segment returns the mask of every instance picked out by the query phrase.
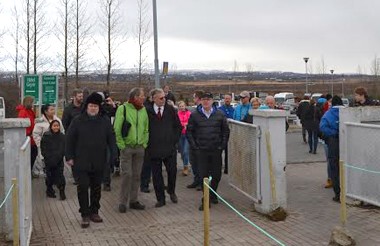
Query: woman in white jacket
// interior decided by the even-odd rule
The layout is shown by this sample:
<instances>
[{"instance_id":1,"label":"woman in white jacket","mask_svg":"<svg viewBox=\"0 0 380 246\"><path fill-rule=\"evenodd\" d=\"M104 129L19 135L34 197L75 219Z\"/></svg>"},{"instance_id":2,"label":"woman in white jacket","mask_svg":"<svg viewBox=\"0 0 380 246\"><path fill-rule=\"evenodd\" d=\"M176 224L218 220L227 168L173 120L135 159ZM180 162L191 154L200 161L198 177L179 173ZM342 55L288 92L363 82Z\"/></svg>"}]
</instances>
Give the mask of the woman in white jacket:
<instances>
[{"instance_id":1,"label":"woman in white jacket","mask_svg":"<svg viewBox=\"0 0 380 246\"><path fill-rule=\"evenodd\" d=\"M33 173L34 177L41 175L44 175L44 170L43 172L44 167L43 158L41 155L40 145L43 134L47 131L49 131L50 122L54 120L60 121L59 122L61 126L60 128L62 133L64 133L64 129L61 121L55 114L55 108L53 105L47 104L41 107L42 116L39 118L35 120L35 127L34 127L32 135L35 142L39 150L38 151L39 154L38 157L36 164L34 167Z\"/></svg>"}]
</instances>

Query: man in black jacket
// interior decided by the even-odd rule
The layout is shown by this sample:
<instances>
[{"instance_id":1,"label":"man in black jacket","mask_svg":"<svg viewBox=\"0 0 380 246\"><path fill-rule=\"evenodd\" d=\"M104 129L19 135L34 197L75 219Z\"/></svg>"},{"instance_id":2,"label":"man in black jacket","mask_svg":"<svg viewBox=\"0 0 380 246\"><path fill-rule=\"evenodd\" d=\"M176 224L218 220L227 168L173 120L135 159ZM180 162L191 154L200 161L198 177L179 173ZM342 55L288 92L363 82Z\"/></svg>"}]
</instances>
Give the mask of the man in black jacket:
<instances>
[{"instance_id":1,"label":"man in black jacket","mask_svg":"<svg viewBox=\"0 0 380 246\"><path fill-rule=\"evenodd\" d=\"M221 154L223 149L225 149L227 145L229 137L229 128L227 123L227 119L223 112L212 106L213 104L213 97L211 93L205 92L201 97L201 105L198 106L196 111L191 114L187 128L187 135L191 148L196 151L196 156L201 178L212 176L211 184L211 188L216 191L221 178L222 160ZM217 196L211 192L210 197L211 202L217 205L218 201ZM203 211L203 198L202 203L199 209Z\"/></svg>"},{"instance_id":2,"label":"man in black jacket","mask_svg":"<svg viewBox=\"0 0 380 246\"><path fill-rule=\"evenodd\" d=\"M173 203L177 203L178 199L175 193L175 188L177 171L176 162L177 157L176 150L176 146L179 140L181 134L182 128L179 118L174 108L165 102L165 92L161 89L153 89L150 93L152 99L152 103L148 103L146 107L149 119L149 141L147 149L147 154L152 168L153 184L157 200L156 207L161 207L166 204L165 200L164 183L162 173L162 162L165 165L168 177L167 192L168 192Z\"/></svg>"},{"instance_id":3,"label":"man in black jacket","mask_svg":"<svg viewBox=\"0 0 380 246\"><path fill-rule=\"evenodd\" d=\"M73 119L81 113L83 105L83 91L79 89L75 89L73 92L73 102L66 106L63 112L62 119L62 123L65 130L66 131L67 131Z\"/></svg>"},{"instance_id":4,"label":"man in black jacket","mask_svg":"<svg viewBox=\"0 0 380 246\"><path fill-rule=\"evenodd\" d=\"M107 148L116 142L112 130L112 126L108 117L100 113L100 109L102 101L102 97L97 93L92 93L87 99L84 107L84 111L77 117L73 120L67 132L66 139L66 155L67 164L72 166L78 178L78 183L77 190L82 220L81 225L83 229L89 226L90 220L97 223L102 222L102 218L97 214L100 208L101 186L104 170L106 166L107 152ZM116 154L111 152L111 158L115 158ZM90 187L90 200L88 190Z\"/></svg>"},{"instance_id":5,"label":"man in black jacket","mask_svg":"<svg viewBox=\"0 0 380 246\"><path fill-rule=\"evenodd\" d=\"M297 114L297 116L300 120L302 127L302 135L304 143L307 143L306 135L305 118L306 111L307 111L310 105L309 98L308 96L304 96L303 99L304 100L301 100L298 106L296 114Z\"/></svg>"}]
</instances>

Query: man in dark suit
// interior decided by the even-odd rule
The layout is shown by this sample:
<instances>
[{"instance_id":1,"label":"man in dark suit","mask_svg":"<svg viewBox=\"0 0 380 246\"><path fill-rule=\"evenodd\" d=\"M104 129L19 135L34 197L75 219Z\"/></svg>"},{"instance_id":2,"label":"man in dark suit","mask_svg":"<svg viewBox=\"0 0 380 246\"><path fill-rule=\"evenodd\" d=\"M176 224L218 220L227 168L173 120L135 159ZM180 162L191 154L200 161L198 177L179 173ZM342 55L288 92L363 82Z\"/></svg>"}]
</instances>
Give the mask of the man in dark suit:
<instances>
[{"instance_id":1,"label":"man in dark suit","mask_svg":"<svg viewBox=\"0 0 380 246\"><path fill-rule=\"evenodd\" d=\"M147 150L147 154L152 168L153 184L157 200L156 207L161 207L166 205L164 187L164 182L162 174L162 163L165 165L168 177L167 192L168 192L173 203L177 203L178 199L175 193L175 188L177 171L176 162L176 146L179 140L181 134L182 128L179 118L174 108L166 103L164 90L160 89L153 89L151 92L152 102L147 105L147 109L149 120L149 141Z\"/></svg>"}]
</instances>

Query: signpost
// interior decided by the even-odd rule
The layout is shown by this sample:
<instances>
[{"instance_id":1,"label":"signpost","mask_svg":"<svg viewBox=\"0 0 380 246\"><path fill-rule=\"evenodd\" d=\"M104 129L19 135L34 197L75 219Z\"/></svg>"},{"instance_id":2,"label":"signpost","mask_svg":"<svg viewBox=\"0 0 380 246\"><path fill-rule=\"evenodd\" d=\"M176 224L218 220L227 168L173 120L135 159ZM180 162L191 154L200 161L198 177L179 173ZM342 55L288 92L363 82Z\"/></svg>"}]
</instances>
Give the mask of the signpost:
<instances>
[{"instance_id":1,"label":"signpost","mask_svg":"<svg viewBox=\"0 0 380 246\"><path fill-rule=\"evenodd\" d=\"M21 100L23 100L25 96L34 96L34 105L38 105L39 111L39 115L41 115L41 106L44 104L53 104L57 106L58 102L58 75L24 75L21 79Z\"/></svg>"},{"instance_id":2,"label":"signpost","mask_svg":"<svg viewBox=\"0 0 380 246\"><path fill-rule=\"evenodd\" d=\"M34 97L34 100L35 104L38 104L39 100L39 76L37 75L25 75L22 80L21 87L22 92L21 96L22 101L25 96L30 96Z\"/></svg>"},{"instance_id":3,"label":"signpost","mask_svg":"<svg viewBox=\"0 0 380 246\"><path fill-rule=\"evenodd\" d=\"M57 104L58 96L58 76L56 75L42 75L42 103L45 104Z\"/></svg>"}]
</instances>

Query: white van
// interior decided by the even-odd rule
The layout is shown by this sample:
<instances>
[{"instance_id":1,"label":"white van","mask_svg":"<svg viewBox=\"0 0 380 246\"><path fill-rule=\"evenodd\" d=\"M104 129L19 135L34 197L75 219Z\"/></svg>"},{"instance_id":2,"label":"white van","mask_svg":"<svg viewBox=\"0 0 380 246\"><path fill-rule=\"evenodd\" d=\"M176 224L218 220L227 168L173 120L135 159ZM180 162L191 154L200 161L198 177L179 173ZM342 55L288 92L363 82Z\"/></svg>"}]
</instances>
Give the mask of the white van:
<instances>
[{"instance_id":1,"label":"white van","mask_svg":"<svg viewBox=\"0 0 380 246\"><path fill-rule=\"evenodd\" d=\"M289 92L281 92L283 93L278 93L274 95L274 98L277 106L286 110L288 110L293 111L295 107L295 103L294 94Z\"/></svg>"},{"instance_id":2,"label":"white van","mask_svg":"<svg viewBox=\"0 0 380 246\"><path fill-rule=\"evenodd\" d=\"M4 98L2 97L0 97L0 119L4 119L5 117L5 105Z\"/></svg>"}]
</instances>

